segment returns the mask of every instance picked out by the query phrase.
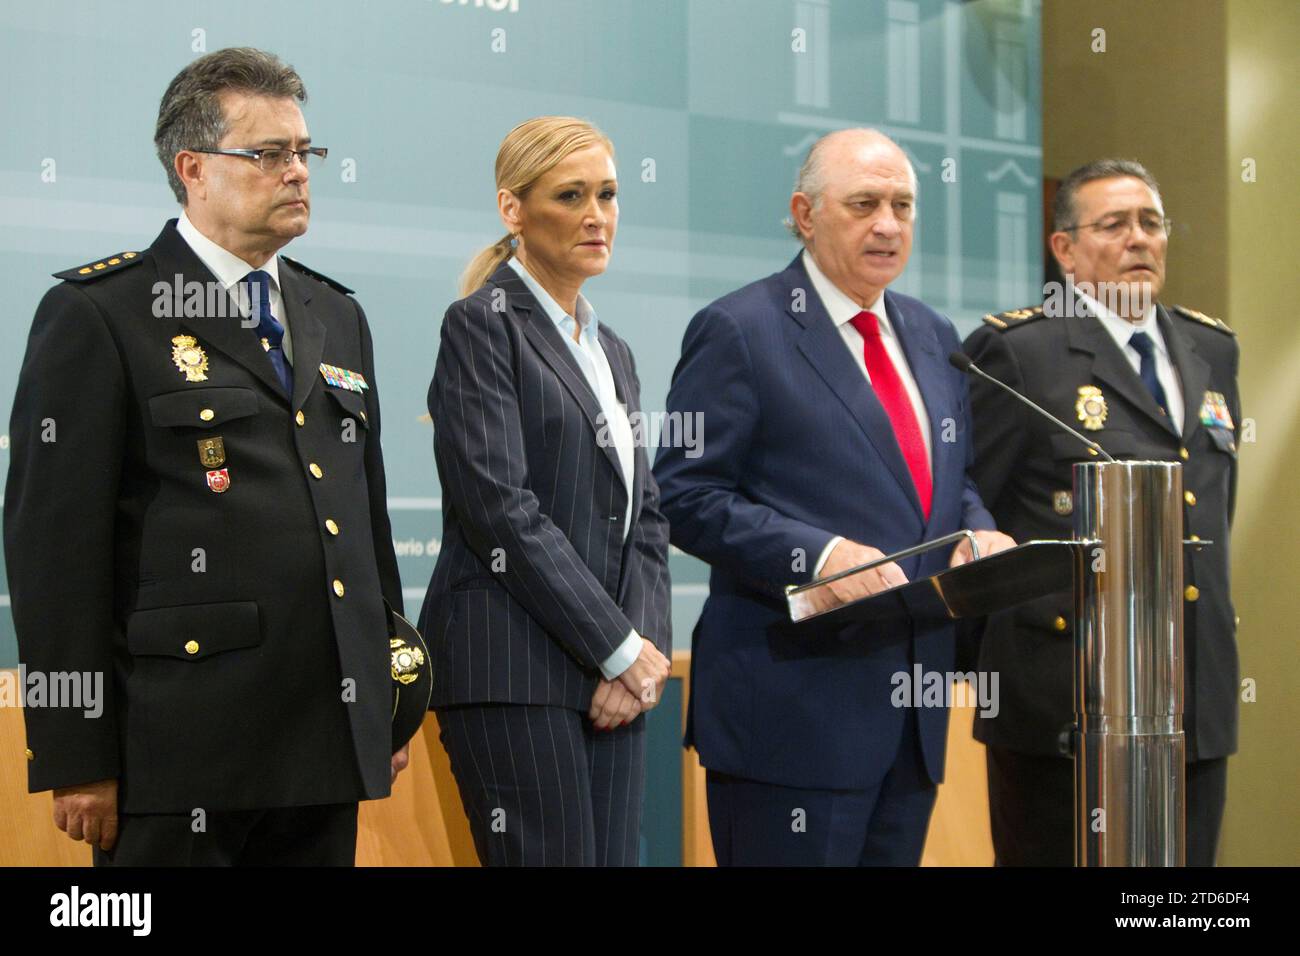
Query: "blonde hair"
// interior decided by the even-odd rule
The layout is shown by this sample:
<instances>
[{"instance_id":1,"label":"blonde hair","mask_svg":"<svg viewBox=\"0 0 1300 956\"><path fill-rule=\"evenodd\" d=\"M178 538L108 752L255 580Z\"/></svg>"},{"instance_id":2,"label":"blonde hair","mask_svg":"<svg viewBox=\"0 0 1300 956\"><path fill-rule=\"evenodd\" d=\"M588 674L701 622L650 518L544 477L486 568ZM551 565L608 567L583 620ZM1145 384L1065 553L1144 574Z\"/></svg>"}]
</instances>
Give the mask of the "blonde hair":
<instances>
[{"instance_id":1,"label":"blonde hair","mask_svg":"<svg viewBox=\"0 0 1300 956\"><path fill-rule=\"evenodd\" d=\"M581 119L565 116L541 116L523 122L510 131L501 143L495 162L495 177L497 189L507 189L522 200L539 179L572 153L594 145L603 145L613 158L614 150L611 141L596 127ZM499 266L513 256L512 235L508 233L494 243L484 248L473 257L461 277L460 294L466 297L478 289Z\"/></svg>"}]
</instances>

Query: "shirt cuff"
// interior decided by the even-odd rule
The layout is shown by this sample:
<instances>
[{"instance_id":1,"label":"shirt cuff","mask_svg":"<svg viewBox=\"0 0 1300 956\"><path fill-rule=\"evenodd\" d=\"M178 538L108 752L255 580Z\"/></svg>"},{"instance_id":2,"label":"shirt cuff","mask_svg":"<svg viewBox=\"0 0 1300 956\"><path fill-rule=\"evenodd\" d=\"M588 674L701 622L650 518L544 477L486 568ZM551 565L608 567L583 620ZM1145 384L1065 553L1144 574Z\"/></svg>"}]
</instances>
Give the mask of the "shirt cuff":
<instances>
[{"instance_id":1,"label":"shirt cuff","mask_svg":"<svg viewBox=\"0 0 1300 956\"><path fill-rule=\"evenodd\" d=\"M600 664L600 668L605 679L613 681L634 663L639 656L642 642L641 636L633 629L629 633L626 639L613 653Z\"/></svg>"},{"instance_id":2,"label":"shirt cuff","mask_svg":"<svg viewBox=\"0 0 1300 956\"><path fill-rule=\"evenodd\" d=\"M843 536L836 536L830 540L821 553L819 558L814 567L812 578L816 579L821 576L822 569L834 548L844 540Z\"/></svg>"}]
</instances>

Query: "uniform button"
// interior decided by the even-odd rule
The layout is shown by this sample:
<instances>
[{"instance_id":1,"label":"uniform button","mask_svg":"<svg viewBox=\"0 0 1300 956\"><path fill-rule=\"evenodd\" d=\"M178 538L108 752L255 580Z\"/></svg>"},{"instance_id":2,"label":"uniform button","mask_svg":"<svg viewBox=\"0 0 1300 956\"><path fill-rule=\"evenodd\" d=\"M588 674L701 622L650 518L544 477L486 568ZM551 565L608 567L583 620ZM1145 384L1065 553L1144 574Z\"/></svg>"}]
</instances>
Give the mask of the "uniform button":
<instances>
[{"instance_id":1,"label":"uniform button","mask_svg":"<svg viewBox=\"0 0 1300 956\"><path fill-rule=\"evenodd\" d=\"M332 519L326 519L325 526L331 535L338 535L339 531L339 528L336 522Z\"/></svg>"},{"instance_id":2,"label":"uniform button","mask_svg":"<svg viewBox=\"0 0 1300 956\"><path fill-rule=\"evenodd\" d=\"M359 413L359 417L363 423L367 423L368 421L366 413L363 409Z\"/></svg>"},{"instance_id":3,"label":"uniform button","mask_svg":"<svg viewBox=\"0 0 1300 956\"><path fill-rule=\"evenodd\" d=\"M30 761L34 760L34 752L30 749L25 749L26 760Z\"/></svg>"},{"instance_id":4,"label":"uniform button","mask_svg":"<svg viewBox=\"0 0 1300 956\"><path fill-rule=\"evenodd\" d=\"M333 582L333 591L337 597L342 598L346 592L343 584L340 580L336 579Z\"/></svg>"},{"instance_id":5,"label":"uniform button","mask_svg":"<svg viewBox=\"0 0 1300 956\"><path fill-rule=\"evenodd\" d=\"M295 418L296 424L300 427L305 425L305 416L303 411L299 410L296 414Z\"/></svg>"},{"instance_id":6,"label":"uniform button","mask_svg":"<svg viewBox=\"0 0 1300 956\"><path fill-rule=\"evenodd\" d=\"M200 649L200 645L195 640L190 640L183 646L188 655L194 655L198 653Z\"/></svg>"},{"instance_id":7,"label":"uniform button","mask_svg":"<svg viewBox=\"0 0 1300 956\"><path fill-rule=\"evenodd\" d=\"M1190 536L1190 540L1195 542L1200 540L1199 536L1195 534L1191 534Z\"/></svg>"},{"instance_id":8,"label":"uniform button","mask_svg":"<svg viewBox=\"0 0 1300 956\"><path fill-rule=\"evenodd\" d=\"M1086 449L1090 455L1096 456L1099 454L1097 450L1090 447Z\"/></svg>"},{"instance_id":9,"label":"uniform button","mask_svg":"<svg viewBox=\"0 0 1300 956\"><path fill-rule=\"evenodd\" d=\"M1199 589L1194 585L1188 585L1184 592L1185 597L1188 602L1194 602L1198 600L1199 594Z\"/></svg>"},{"instance_id":10,"label":"uniform button","mask_svg":"<svg viewBox=\"0 0 1300 956\"><path fill-rule=\"evenodd\" d=\"M1061 616L1057 616L1052 624L1057 632L1064 632L1068 626L1066 619Z\"/></svg>"},{"instance_id":11,"label":"uniform button","mask_svg":"<svg viewBox=\"0 0 1300 956\"><path fill-rule=\"evenodd\" d=\"M1184 447L1179 448L1179 454L1182 460L1187 461L1190 456L1188 450Z\"/></svg>"},{"instance_id":12,"label":"uniform button","mask_svg":"<svg viewBox=\"0 0 1300 956\"><path fill-rule=\"evenodd\" d=\"M206 422L214 420L215 414L211 408L205 408L200 411L199 416L201 420Z\"/></svg>"},{"instance_id":13,"label":"uniform button","mask_svg":"<svg viewBox=\"0 0 1300 956\"><path fill-rule=\"evenodd\" d=\"M309 470L313 477L319 479L323 477L323 471L317 463L313 462L309 464Z\"/></svg>"},{"instance_id":14,"label":"uniform button","mask_svg":"<svg viewBox=\"0 0 1300 956\"><path fill-rule=\"evenodd\" d=\"M1191 491L1189 490L1184 492L1184 499L1188 506L1196 506L1196 495Z\"/></svg>"}]
</instances>

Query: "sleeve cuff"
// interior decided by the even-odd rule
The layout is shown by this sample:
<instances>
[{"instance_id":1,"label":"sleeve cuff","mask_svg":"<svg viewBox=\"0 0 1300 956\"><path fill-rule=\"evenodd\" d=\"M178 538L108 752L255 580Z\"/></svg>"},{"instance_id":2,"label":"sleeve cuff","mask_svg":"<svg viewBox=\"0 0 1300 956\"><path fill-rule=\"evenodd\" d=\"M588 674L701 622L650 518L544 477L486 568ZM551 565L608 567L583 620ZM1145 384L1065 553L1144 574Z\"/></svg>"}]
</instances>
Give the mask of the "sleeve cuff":
<instances>
[{"instance_id":1,"label":"sleeve cuff","mask_svg":"<svg viewBox=\"0 0 1300 956\"><path fill-rule=\"evenodd\" d=\"M814 567L812 577L815 579L821 576L822 569L834 548L844 540L843 536L835 536L827 543Z\"/></svg>"},{"instance_id":2,"label":"sleeve cuff","mask_svg":"<svg viewBox=\"0 0 1300 956\"><path fill-rule=\"evenodd\" d=\"M621 645L607 658L599 665L605 679L613 681L636 661L640 653L642 639L633 628Z\"/></svg>"}]
</instances>

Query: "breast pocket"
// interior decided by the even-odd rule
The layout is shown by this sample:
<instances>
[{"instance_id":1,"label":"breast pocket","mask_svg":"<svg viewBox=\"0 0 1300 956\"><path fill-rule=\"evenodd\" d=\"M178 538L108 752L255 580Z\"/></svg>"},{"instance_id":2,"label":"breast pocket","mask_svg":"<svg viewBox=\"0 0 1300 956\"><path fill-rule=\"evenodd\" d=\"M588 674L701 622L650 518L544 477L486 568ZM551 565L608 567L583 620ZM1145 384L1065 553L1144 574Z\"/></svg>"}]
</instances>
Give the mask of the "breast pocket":
<instances>
[{"instance_id":1,"label":"breast pocket","mask_svg":"<svg viewBox=\"0 0 1300 956\"><path fill-rule=\"evenodd\" d=\"M369 428L369 421L363 396L355 392L328 386L326 391L332 400L339 416L338 428L342 442L354 444L358 447L364 447L364 440Z\"/></svg>"},{"instance_id":2,"label":"breast pocket","mask_svg":"<svg viewBox=\"0 0 1300 956\"><path fill-rule=\"evenodd\" d=\"M230 421L256 415L259 409L257 395L252 389L240 387L211 387L185 390L153 396L148 401L150 420L157 427L211 429Z\"/></svg>"},{"instance_id":3,"label":"breast pocket","mask_svg":"<svg viewBox=\"0 0 1300 956\"><path fill-rule=\"evenodd\" d=\"M1234 435L1231 429L1220 427L1206 427L1206 432L1211 441L1212 447L1234 459L1237 457L1237 448Z\"/></svg>"}]
</instances>

